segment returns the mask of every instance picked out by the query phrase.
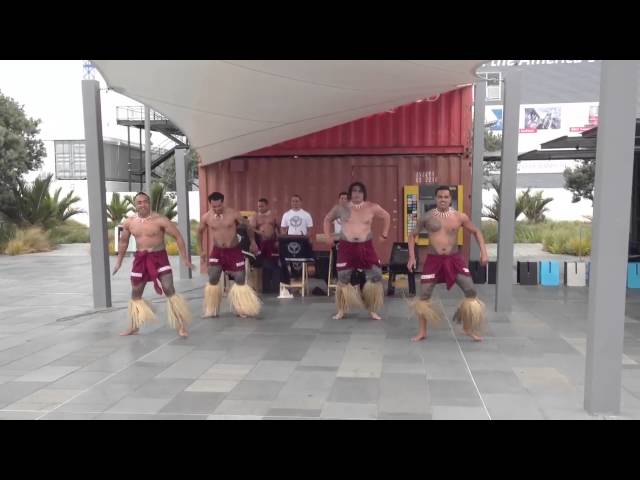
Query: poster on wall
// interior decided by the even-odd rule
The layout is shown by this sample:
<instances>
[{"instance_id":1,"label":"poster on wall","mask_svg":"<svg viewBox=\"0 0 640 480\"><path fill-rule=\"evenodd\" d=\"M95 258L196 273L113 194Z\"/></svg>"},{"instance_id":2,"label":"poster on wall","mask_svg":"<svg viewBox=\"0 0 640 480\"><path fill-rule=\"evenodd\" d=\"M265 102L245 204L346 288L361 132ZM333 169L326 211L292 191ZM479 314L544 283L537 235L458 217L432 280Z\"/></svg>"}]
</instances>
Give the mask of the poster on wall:
<instances>
[{"instance_id":1,"label":"poster on wall","mask_svg":"<svg viewBox=\"0 0 640 480\"><path fill-rule=\"evenodd\" d=\"M575 136L598 125L598 102L581 102L579 103L528 104L520 104L519 121L518 152L522 153L538 149L542 143L564 136ZM486 105L485 110L485 129L494 134L502 135L503 123L503 105Z\"/></svg>"},{"instance_id":2,"label":"poster on wall","mask_svg":"<svg viewBox=\"0 0 640 480\"><path fill-rule=\"evenodd\" d=\"M589 108L589 113L588 124L593 126L597 126L598 124L598 110L599 106L597 105L591 105Z\"/></svg>"},{"instance_id":3,"label":"poster on wall","mask_svg":"<svg viewBox=\"0 0 640 480\"><path fill-rule=\"evenodd\" d=\"M597 105L590 105L588 108L588 113L581 118L585 123L579 125L571 126L569 130L573 133L581 133L585 131L590 130L598 125L598 110L599 106Z\"/></svg>"},{"instance_id":4,"label":"poster on wall","mask_svg":"<svg viewBox=\"0 0 640 480\"><path fill-rule=\"evenodd\" d=\"M502 131L503 127L503 106L489 106L485 108L485 128L493 132Z\"/></svg>"},{"instance_id":5,"label":"poster on wall","mask_svg":"<svg viewBox=\"0 0 640 480\"><path fill-rule=\"evenodd\" d=\"M523 123L520 128L520 133L535 133L539 130L558 130L562 128L561 114L562 110L560 106L554 105L545 106L527 107L524 110L524 114Z\"/></svg>"}]
</instances>

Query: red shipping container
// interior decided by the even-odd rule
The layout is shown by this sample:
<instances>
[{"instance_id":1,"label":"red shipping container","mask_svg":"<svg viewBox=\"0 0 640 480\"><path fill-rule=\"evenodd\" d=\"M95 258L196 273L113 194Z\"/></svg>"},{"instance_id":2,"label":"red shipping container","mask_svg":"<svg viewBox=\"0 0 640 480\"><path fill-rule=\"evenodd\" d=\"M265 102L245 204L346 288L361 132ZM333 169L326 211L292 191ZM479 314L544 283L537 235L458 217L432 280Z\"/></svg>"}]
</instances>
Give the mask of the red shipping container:
<instances>
[{"instance_id":1,"label":"red shipping container","mask_svg":"<svg viewBox=\"0 0 640 480\"><path fill-rule=\"evenodd\" d=\"M362 181L367 187L369 200L379 203L391 214L392 222L388 241L382 243L376 242L376 249L383 263L388 263L392 243L402 241L403 228L402 195L404 185L413 185L432 177L437 184L463 184L465 197L463 210L469 215L471 210L471 172L472 92L469 86L429 99L398 107L391 112L384 112L252 152L235 158L200 167L200 202L201 212L208 210L207 195L214 191L221 191L225 196L225 203L239 210L255 210L257 201L261 196L269 199L272 209L280 216L290 208L290 195L301 194L304 209L310 212L313 218L312 238L322 231L322 223L325 215L337 201L338 194L354 181ZM468 256L469 235L465 235L463 253ZM314 249L327 250L326 245L314 241ZM374 233L381 232L381 222L374 226Z\"/></svg>"}]
</instances>

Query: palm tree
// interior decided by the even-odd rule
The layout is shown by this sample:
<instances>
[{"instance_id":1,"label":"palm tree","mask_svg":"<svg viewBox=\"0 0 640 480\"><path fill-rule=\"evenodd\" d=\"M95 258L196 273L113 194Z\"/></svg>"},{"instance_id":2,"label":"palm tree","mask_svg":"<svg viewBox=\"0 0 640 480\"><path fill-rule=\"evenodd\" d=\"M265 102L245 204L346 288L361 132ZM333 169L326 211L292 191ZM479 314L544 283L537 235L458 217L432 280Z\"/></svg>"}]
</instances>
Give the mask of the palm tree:
<instances>
[{"instance_id":1,"label":"palm tree","mask_svg":"<svg viewBox=\"0 0 640 480\"><path fill-rule=\"evenodd\" d=\"M151 187L151 209L161 215L165 216L170 220L177 216L177 203L171 195L166 193L166 186L160 183L154 183Z\"/></svg>"},{"instance_id":2,"label":"palm tree","mask_svg":"<svg viewBox=\"0 0 640 480\"><path fill-rule=\"evenodd\" d=\"M28 184L21 178L17 180L17 186L11 193L10 197L0 205L0 210L7 220L15 225L26 226L37 222L36 215L44 216L44 201L45 193L48 189L52 176L47 177L39 177L32 184Z\"/></svg>"},{"instance_id":3,"label":"palm tree","mask_svg":"<svg viewBox=\"0 0 640 480\"><path fill-rule=\"evenodd\" d=\"M37 178L32 183L28 183L19 178L17 187L12 192L7 201L0 204L0 211L8 221L22 227L37 225L50 229L62 223L72 216L84 211L71 206L81 200L72 190L60 200L61 188L58 188L52 197L49 192L52 180L54 174L48 174Z\"/></svg>"},{"instance_id":4,"label":"palm tree","mask_svg":"<svg viewBox=\"0 0 640 480\"><path fill-rule=\"evenodd\" d=\"M544 213L548 211L547 204L554 200L553 198L542 198L542 191L537 191L534 195L530 195L527 189L527 197L524 205L523 212L529 221L533 223L539 223L544 221L545 217Z\"/></svg>"},{"instance_id":5,"label":"palm tree","mask_svg":"<svg viewBox=\"0 0 640 480\"><path fill-rule=\"evenodd\" d=\"M85 212L83 210L71 207L73 204L78 202L81 200L79 196L74 195L73 191L67 193L60 201L59 198L62 188L60 186L55 192L53 198L49 197L51 202L51 206L58 224L63 223L71 217L76 214Z\"/></svg>"},{"instance_id":6,"label":"palm tree","mask_svg":"<svg viewBox=\"0 0 640 480\"><path fill-rule=\"evenodd\" d=\"M494 196L493 204L487 207L486 208L482 215L483 217L490 218L498 222L500 219L500 208L501 202L499 181L498 177L493 177L488 181L496 192ZM517 219L523 211L527 201L529 189L528 190L519 194L516 200L515 211L515 219Z\"/></svg>"},{"instance_id":7,"label":"palm tree","mask_svg":"<svg viewBox=\"0 0 640 480\"><path fill-rule=\"evenodd\" d=\"M490 152L500 152L502 148L502 137L494 134L489 130L485 128L484 137L484 147L485 151Z\"/></svg>"},{"instance_id":8,"label":"palm tree","mask_svg":"<svg viewBox=\"0 0 640 480\"><path fill-rule=\"evenodd\" d=\"M130 196L125 196L121 201L119 193L113 193L110 204L106 206L109 228L113 228L114 226L119 225L129 212L134 210Z\"/></svg>"}]
</instances>

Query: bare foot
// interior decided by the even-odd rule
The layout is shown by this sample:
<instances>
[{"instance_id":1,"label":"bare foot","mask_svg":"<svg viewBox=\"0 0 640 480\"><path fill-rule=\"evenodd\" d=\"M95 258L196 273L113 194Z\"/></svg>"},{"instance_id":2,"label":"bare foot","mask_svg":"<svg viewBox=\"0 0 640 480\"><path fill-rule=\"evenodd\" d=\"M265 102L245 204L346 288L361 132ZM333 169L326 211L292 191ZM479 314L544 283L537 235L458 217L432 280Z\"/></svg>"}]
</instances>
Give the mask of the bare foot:
<instances>
[{"instance_id":1,"label":"bare foot","mask_svg":"<svg viewBox=\"0 0 640 480\"><path fill-rule=\"evenodd\" d=\"M482 341L482 338L472 332L464 331L463 329L464 334L470 336L474 341L478 342Z\"/></svg>"},{"instance_id":2,"label":"bare foot","mask_svg":"<svg viewBox=\"0 0 640 480\"><path fill-rule=\"evenodd\" d=\"M381 318L377 313L373 312L369 312L372 319L377 320L381 320Z\"/></svg>"},{"instance_id":3,"label":"bare foot","mask_svg":"<svg viewBox=\"0 0 640 480\"><path fill-rule=\"evenodd\" d=\"M338 311L337 314L332 317L334 319L339 320L343 318L344 316L344 312L340 311Z\"/></svg>"},{"instance_id":4,"label":"bare foot","mask_svg":"<svg viewBox=\"0 0 640 480\"><path fill-rule=\"evenodd\" d=\"M426 332L420 332L414 337L413 337L411 341L414 342L420 341L427 338L427 336Z\"/></svg>"},{"instance_id":5,"label":"bare foot","mask_svg":"<svg viewBox=\"0 0 640 480\"><path fill-rule=\"evenodd\" d=\"M125 331L120 333L119 335L122 336L134 335L138 334L139 330L138 328L130 328Z\"/></svg>"},{"instance_id":6,"label":"bare foot","mask_svg":"<svg viewBox=\"0 0 640 480\"><path fill-rule=\"evenodd\" d=\"M180 328L178 331L179 336L184 338L188 337L188 333L186 329L184 327L180 327Z\"/></svg>"},{"instance_id":7,"label":"bare foot","mask_svg":"<svg viewBox=\"0 0 640 480\"><path fill-rule=\"evenodd\" d=\"M203 319L208 318L214 318L218 316L218 314L216 313L207 314L205 311L202 316Z\"/></svg>"}]
</instances>

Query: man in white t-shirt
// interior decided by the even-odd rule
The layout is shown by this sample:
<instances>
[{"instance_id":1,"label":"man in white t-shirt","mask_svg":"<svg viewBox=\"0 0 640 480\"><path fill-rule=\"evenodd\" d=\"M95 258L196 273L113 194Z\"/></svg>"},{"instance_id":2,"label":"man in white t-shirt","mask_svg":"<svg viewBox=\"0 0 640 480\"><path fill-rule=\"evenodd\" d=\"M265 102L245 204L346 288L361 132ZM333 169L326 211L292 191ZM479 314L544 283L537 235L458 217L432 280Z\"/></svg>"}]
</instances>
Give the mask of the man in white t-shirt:
<instances>
[{"instance_id":1,"label":"man in white t-shirt","mask_svg":"<svg viewBox=\"0 0 640 480\"><path fill-rule=\"evenodd\" d=\"M309 238L309 231L313 226L312 216L306 211L302 209L302 201L300 195L293 195L291 198L291 209L282 216L281 227L287 235L303 235Z\"/></svg>"},{"instance_id":2,"label":"man in white t-shirt","mask_svg":"<svg viewBox=\"0 0 640 480\"><path fill-rule=\"evenodd\" d=\"M296 194L291 196L291 209L283 215L281 223L281 235L302 235L310 239L309 229L313 227L312 217L308 212L302 209L302 200L300 196ZM281 281L286 284L290 284L291 274L289 271L289 266L281 255Z\"/></svg>"}]
</instances>

